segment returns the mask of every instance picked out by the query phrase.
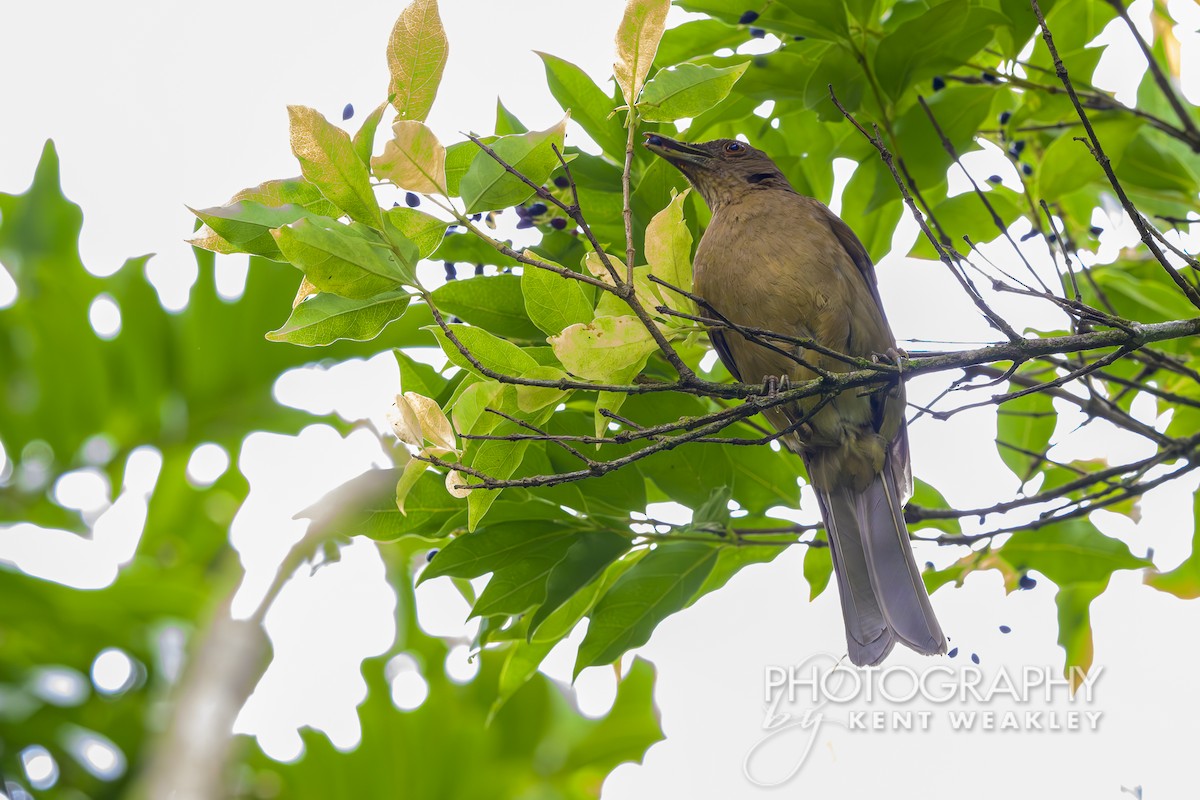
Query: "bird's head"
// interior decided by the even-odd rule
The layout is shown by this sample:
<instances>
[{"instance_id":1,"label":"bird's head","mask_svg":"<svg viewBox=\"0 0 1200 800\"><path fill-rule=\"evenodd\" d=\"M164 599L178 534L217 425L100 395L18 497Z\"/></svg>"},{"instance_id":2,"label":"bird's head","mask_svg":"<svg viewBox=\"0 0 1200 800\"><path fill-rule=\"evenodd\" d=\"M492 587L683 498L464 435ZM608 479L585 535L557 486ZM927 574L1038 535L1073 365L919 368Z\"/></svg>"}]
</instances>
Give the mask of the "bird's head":
<instances>
[{"instance_id":1,"label":"bird's head","mask_svg":"<svg viewBox=\"0 0 1200 800\"><path fill-rule=\"evenodd\" d=\"M713 210L748 191L775 188L791 189L790 184L769 156L744 142L730 139L721 139L695 144L680 142L655 133L646 134L645 147L680 170Z\"/></svg>"}]
</instances>

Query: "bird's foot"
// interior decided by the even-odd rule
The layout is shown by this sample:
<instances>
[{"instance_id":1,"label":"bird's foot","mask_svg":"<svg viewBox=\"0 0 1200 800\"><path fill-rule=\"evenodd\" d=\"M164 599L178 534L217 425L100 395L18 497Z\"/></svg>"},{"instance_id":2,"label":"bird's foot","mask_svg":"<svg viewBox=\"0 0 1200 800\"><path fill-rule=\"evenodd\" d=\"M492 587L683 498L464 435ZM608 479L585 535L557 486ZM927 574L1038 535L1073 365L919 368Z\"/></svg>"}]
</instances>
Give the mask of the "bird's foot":
<instances>
[{"instance_id":1,"label":"bird's foot","mask_svg":"<svg viewBox=\"0 0 1200 800\"><path fill-rule=\"evenodd\" d=\"M790 378L785 374L777 376L773 375L763 376L762 383L764 390L761 396L769 400L773 399L780 393L790 389Z\"/></svg>"},{"instance_id":2,"label":"bird's foot","mask_svg":"<svg viewBox=\"0 0 1200 800\"><path fill-rule=\"evenodd\" d=\"M897 367L898 372L903 372L902 360L909 357L908 352L896 347L889 347L886 352L872 354L871 360L876 363L889 363Z\"/></svg>"}]
</instances>

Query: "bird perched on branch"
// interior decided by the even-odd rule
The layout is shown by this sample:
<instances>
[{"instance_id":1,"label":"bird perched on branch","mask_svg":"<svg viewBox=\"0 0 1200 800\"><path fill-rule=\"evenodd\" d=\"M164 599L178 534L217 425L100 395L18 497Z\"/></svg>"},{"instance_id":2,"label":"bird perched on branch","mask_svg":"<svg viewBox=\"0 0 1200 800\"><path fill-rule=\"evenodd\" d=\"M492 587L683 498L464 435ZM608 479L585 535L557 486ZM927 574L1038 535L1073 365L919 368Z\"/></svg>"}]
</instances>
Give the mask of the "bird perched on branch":
<instances>
[{"instance_id":1,"label":"bird perched on branch","mask_svg":"<svg viewBox=\"0 0 1200 800\"><path fill-rule=\"evenodd\" d=\"M763 380L772 393L781 386L855 368L834 354L875 360L896 353L895 340L883 312L872 263L854 232L821 202L797 193L773 161L764 153L739 140L718 140L692 145L649 133L644 146L679 169L711 208L712 218L699 244L694 262L694 289L715 317L739 327L760 329L814 341L817 349L741 333L730 327L710 330L709 336L722 361L738 380ZM843 610L850 661L858 665L878 665L898 641L923 654L945 653L946 643L913 556L901 506L912 491L903 386L899 381L881 390L848 389L832 397L815 396L763 410L777 431L786 431L783 441L803 458L825 522Z\"/></svg>"}]
</instances>

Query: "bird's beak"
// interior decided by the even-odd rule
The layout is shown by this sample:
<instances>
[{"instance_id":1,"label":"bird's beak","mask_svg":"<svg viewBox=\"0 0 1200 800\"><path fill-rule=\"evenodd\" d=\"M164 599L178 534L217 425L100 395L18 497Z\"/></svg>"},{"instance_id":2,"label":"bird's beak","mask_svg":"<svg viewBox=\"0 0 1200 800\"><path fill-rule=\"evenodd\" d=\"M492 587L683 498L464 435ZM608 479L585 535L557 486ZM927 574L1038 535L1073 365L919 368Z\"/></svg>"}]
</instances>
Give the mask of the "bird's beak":
<instances>
[{"instance_id":1,"label":"bird's beak","mask_svg":"<svg viewBox=\"0 0 1200 800\"><path fill-rule=\"evenodd\" d=\"M678 168L682 168L686 165L693 165L702 166L710 160L710 154L690 144L674 140L658 134L647 133L644 144L647 149L671 163Z\"/></svg>"}]
</instances>

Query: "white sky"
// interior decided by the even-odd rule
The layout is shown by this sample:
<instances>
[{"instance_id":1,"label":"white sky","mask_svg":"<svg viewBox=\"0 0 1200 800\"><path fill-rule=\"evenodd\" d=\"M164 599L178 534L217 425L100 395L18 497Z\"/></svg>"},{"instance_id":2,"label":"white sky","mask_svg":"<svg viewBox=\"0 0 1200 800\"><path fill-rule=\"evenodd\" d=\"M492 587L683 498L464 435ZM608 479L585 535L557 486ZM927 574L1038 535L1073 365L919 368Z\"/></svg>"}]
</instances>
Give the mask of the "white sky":
<instances>
[{"instance_id":1,"label":"white sky","mask_svg":"<svg viewBox=\"0 0 1200 800\"><path fill-rule=\"evenodd\" d=\"M383 45L402 3L360 2L336 9L310 2L214 2L198 7L146 2L5 5L0 16L0 191L24 191L45 138L54 138L62 158L64 191L85 210L82 257L92 271L111 273L129 256L156 251L150 270L167 305L180 307L196 269L186 244L193 220L184 207L218 204L239 188L298 172L287 146L287 103L311 105L336 121L348 101L358 110L351 126L380 101L387 82ZM1145 785L1148 797L1178 797L1192 782L1190 720L1200 708L1200 688L1173 670L1200 657L1195 637L1200 608L1144 587L1136 573L1120 573L1092 610L1097 665L1104 667L1093 709L1105 712L1099 733L951 733L945 730L866 734L823 728L803 772L777 794L825 796L880 791L889 796L1008 798L1019 794L1120 797L1120 786ZM658 700L668 740L651 749L644 766L622 765L605 783L604 798L766 796L742 777L742 757L762 737L764 668L844 648L840 611L833 590L809 605L797 546L771 564L747 568L724 589L664 623L641 653L659 666ZM357 741L358 661L389 646L393 605L374 546L362 541L348 548L341 563L297 579L284 591L267 621L278 658L238 724L279 758L297 754L299 725L322 728L342 748ZM598 80L609 75L611 39L623 2L484 3L479 0L442 0L452 53L430 124L446 143L463 130L491 130L496 95L532 128L559 119L534 50L546 50L576 62ZM238 607L248 614L279 557L303 530L290 516L315 496L383 458L375 441L363 432L345 438L318 424L295 438L257 434L246 444L240 463L253 489L230 534L249 569ZM997 573L983 573L934 594L934 605L963 662L975 651L986 669L1035 665L1061 668L1051 583L1005 598ZM135 481L97 525L94 542L20 526L0 532L0 555L37 574L87 586L107 585L137 540L147 481ZM1017 487L995 452L993 411L982 409L941 424L923 420L912 427L915 472L957 504L985 504ZM900 338L977 340L991 338L961 294L933 264L888 258L879 265L881 292ZM294 373L279 384L280 395L380 422L396 388L395 366L388 357L339 367L334 374ZM1158 490L1144 500L1140 524L1111 518L1104 528L1169 569L1189 552L1191 482ZM436 633L460 635L467 607L445 580L421 588L421 623ZM1127 33L1117 30L1097 80L1127 92L1141 60L1131 58ZM1140 445L1127 436L1063 438L1059 455L1134 457ZM588 669L576 684L584 711L601 714L612 700L612 672ZM83 475L62 490L96 515L108 508L108 488ZM573 652L563 646L544 667L555 678L568 678ZM1197 37L1182 29L1186 74L1197 71ZM919 545L918 559L947 563L962 553ZM1198 7L1176 0L1169 7L1195 30ZM1129 230L1109 221L1108 252L1128 242ZM771 751L767 766L785 768L801 747ZM223 280L235 288L242 259L222 258ZM1002 307L1024 321L1051 319L1023 304ZM1000 171L985 155L967 163L979 178ZM940 379L913 381L911 399L928 398ZM196 458L196 476L222 457L210 448ZM933 663L898 649L888 665ZM142 452L143 477L158 471L154 452ZM916 231L906 221L895 241L910 243ZM1138 0L1134 16L1144 18L1148 0ZM1191 100L1200 81L1188 79Z\"/></svg>"}]
</instances>

